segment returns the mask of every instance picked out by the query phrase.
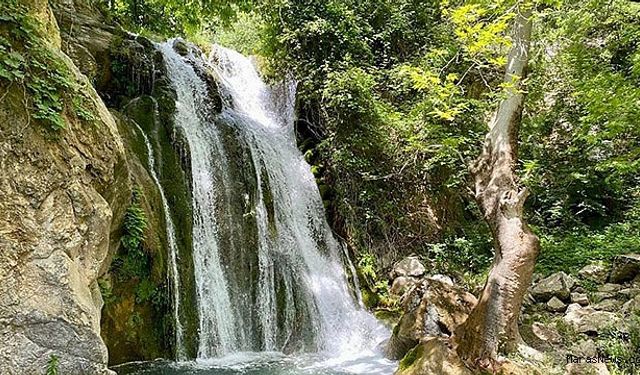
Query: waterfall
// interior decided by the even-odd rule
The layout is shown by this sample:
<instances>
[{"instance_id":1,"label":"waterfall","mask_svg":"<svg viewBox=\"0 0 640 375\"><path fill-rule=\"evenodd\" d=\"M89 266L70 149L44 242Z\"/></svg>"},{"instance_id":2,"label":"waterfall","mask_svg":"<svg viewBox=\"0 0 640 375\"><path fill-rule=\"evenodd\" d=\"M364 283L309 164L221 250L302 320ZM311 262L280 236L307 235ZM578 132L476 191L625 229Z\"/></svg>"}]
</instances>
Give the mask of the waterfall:
<instances>
[{"instance_id":1,"label":"waterfall","mask_svg":"<svg viewBox=\"0 0 640 375\"><path fill-rule=\"evenodd\" d=\"M356 300L360 308L364 309L365 307L362 297L359 280L356 269L349 255L349 252L346 244L340 243L343 250L344 257L350 272L351 278L353 284L355 296L356 296Z\"/></svg>"},{"instance_id":2,"label":"waterfall","mask_svg":"<svg viewBox=\"0 0 640 375\"><path fill-rule=\"evenodd\" d=\"M183 57L174 52L171 41L158 46L163 53L168 75L177 94L175 122L184 132L190 148L193 200L193 253L199 323L198 358L205 359L243 351L262 351L322 353L330 358L354 356L368 350L388 336L388 331L353 300L343 268L341 249L325 219L323 204L310 167L296 147L293 126L295 89L293 85L282 85L277 90L264 83L250 59L234 51L215 45L207 62L200 56ZM209 70L215 76L222 101L221 111L211 97L211 84L203 80L201 71Z\"/></svg>"},{"instance_id":3,"label":"waterfall","mask_svg":"<svg viewBox=\"0 0 640 375\"><path fill-rule=\"evenodd\" d=\"M166 226L166 231L169 250L169 275L172 280L173 311L174 317L176 357L179 361L185 359L185 354L183 342L183 328L179 317L180 305L180 286L177 263L177 254L178 250L175 231L175 228L167 200L162 186L155 170L155 160L152 146L146 134L140 126L135 122L133 122L143 137L147 150L148 170L154 182L158 188L162 203ZM154 99L154 119L158 117L157 110L157 104Z\"/></svg>"}]
</instances>

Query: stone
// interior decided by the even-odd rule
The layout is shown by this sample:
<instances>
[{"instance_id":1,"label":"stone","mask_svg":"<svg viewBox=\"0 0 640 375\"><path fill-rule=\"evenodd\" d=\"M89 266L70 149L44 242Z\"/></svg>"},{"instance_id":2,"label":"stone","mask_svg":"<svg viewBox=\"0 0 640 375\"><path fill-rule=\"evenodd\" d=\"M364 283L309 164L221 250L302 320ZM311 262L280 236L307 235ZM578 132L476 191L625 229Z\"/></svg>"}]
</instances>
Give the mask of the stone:
<instances>
[{"instance_id":1,"label":"stone","mask_svg":"<svg viewBox=\"0 0 640 375\"><path fill-rule=\"evenodd\" d=\"M584 306L589 304L589 300L587 294L581 293L571 293L571 303L576 303L580 305Z\"/></svg>"},{"instance_id":2,"label":"stone","mask_svg":"<svg viewBox=\"0 0 640 375\"><path fill-rule=\"evenodd\" d=\"M617 284L633 280L640 272L640 254L628 254L624 255L621 255L614 258L608 280L611 283L615 283Z\"/></svg>"},{"instance_id":3,"label":"stone","mask_svg":"<svg viewBox=\"0 0 640 375\"><path fill-rule=\"evenodd\" d=\"M587 265L577 272L580 278L598 283L603 283L606 281L608 272L606 267L600 263L596 263Z\"/></svg>"},{"instance_id":4,"label":"stone","mask_svg":"<svg viewBox=\"0 0 640 375\"><path fill-rule=\"evenodd\" d=\"M561 312L565 310L566 306L561 300L554 296L547 302L546 306L547 310L551 311L552 312Z\"/></svg>"},{"instance_id":5,"label":"stone","mask_svg":"<svg viewBox=\"0 0 640 375\"><path fill-rule=\"evenodd\" d=\"M421 277L426 274L426 269L418 257L411 256L402 260L395 264L391 273L391 280L401 276L410 277Z\"/></svg>"},{"instance_id":6,"label":"stone","mask_svg":"<svg viewBox=\"0 0 640 375\"><path fill-rule=\"evenodd\" d=\"M587 290L581 286L580 285L576 285L572 290L572 292L584 294L587 293Z\"/></svg>"},{"instance_id":7,"label":"stone","mask_svg":"<svg viewBox=\"0 0 640 375\"><path fill-rule=\"evenodd\" d=\"M422 343L414 349L400 362L399 367L394 375L421 375L425 374L434 375L472 375L475 373L467 368L449 344L447 340L439 338L432 338Z\"/></svg>"},{"instance_id":8,"label":"stone","mask_svg":"<svg viewBox=\"0 0 640 375\"><path fill-rule=\"evenodd\" d=\"M9 87L0 105L0 202L0 374L42 374L51 355L59 357L59 373L64 374L114 374L107 367L108 357L107 349L100 335L101 312L103 301L97 282L99 276L109 266L112 235L119 229L122 216L116 216L118 203L130 199L124 147L113 118L87 78L59 48L59 44L44 43L45 52L55 55L69 72L71 80L77 80L85 106L95 119L92 124L72 116L65 116L66 127L53 139L40 124L34 123L22 105L23 94ZM23 2L29 15L39 19L41 12L46 12L48 18L53 19L47 1ZM61 36L55 27L47 36L59 40Z\"/></svg>"},{"instance_id":9,"label":"stone","mask_svg":"<svg viewBox=\"0 0 640 375\"><path fill-rule=\"evenodd\" d=\"M591 306L596 310L603 311L607 311L614 312L619 311L623 304L624 303L620 301L615 299L606 299L598 303Z\"/></svg>"},{"instance_id":10,"label":"stone","mask_svg":"<svg viewBox=\"0 0 640 375\"><path fill-rule=\"evenodd\" d=\"M634 313L640 311L640 295L636 296L632 299L624 303L621 309L622 313L629 314Z\"/></svg>"},{"instance_id":11,"label":"stone","mask_svg":"<svg viewBox=\"0 0 640 375\"><path fill-rule=\"evenodd\" d=\"M436 275L428 276L429 280L430 279L442 282L451 286L455 285L454 284L452 279L448 276L440 274L434 274Z\"/></svg>"},{"instance_id":12,"label":"stone","mask_svg":"<svg viewBox=\"0 0 640 375\"><path fill-rule=\"evenodd\" d=\"M429 337L449 337L458 325L465 321L468 315L476 303L476 297L458 287L436 280L425 278L420 281L401 298L400 303L404 312L393 332L385 349L385 355L391 359L401 359L412 348L420 342Z\"/></svg>"},{"instance_id":13,"label":"stone","mask_svg":"<svg viewBox=\"0 0 640 375\"><path fill-rule=\"evenodd\" d=\"M640 294L640 289L636 288L626 288L619 291L618 290L618 295L622 298L628 299L632 299L638 295Z\"/></svg>"},{"instance_id":14,"label":"stone","mask_svg":"<svg viewBox=\"0 0 640 375\"><path fill-rule=\"evenodd\" d=\"M569 305L563 318L566 323L573 327L576 332L588 334L599 334L606 328L610 326L620 326L621 320L619 316L614 313L605 311L598 311L591 307L583 307L576 303Z\"/></svg>"},{"instance_id":15,"label":"stone","mask_svg":"<svg viewBox=\"0 0 640 375\"><path fill-rule=\"evenodd\" d=\"M176 52L182 56L187 56L190 52L190 48L186 41L180 38L176 38L173 43L173 48Z\"/></svg>"},{"instance_id":16,"label":"stone","mask_svg":"<svg viewBox=\"0 0 640 375\"><path fill-rule=\"evenodd\" d=\"M552 297L556 297L562 301L569 301L571 288L575 285L575 281L564 272L557 272L538 282L531 290L532 296L539 302L548 302Z\"/></svg>"},{"instance_id":17,"label":"stone","mask_svg":"<svg viewBox=\"0 0 640 375\"><path fill-rule=\"evenodd\" d=\"M547 342L551 344L558 344L562 343L562 337L559 333L554 327L538 322L534 322L531 327L534 335L539 339L543 341Z\"/></svg>"},{"instance_id":18,"label":"stone","mask_svg":"<svg viewBox=\"0 0 640 375\"><path fill-rule=\"evenodd\" d=\"M594 301L598 302L603 300L616 298L618 296L618 292L624 288L622 285L616 284L607 283L599 287L597 292L593 293Z\"/></svg>"},{"instance_id":19,"label":"stone","mask_svg":"<svg viewBox=\"0 0 640 375\"><path fill-rule=\"evenodd\" d=\"M417 283L417 279L410 277L404 276L400 276L395 278L389 291L390 294L394 296L401 296L408 290Z\"/></svg>"},{"instance_id":20,"label":"stone","mask_svg":"<svg viewBox=\"0 0 640 375\"><path fill-rule=\"evenodd\" d=\"M596 343L591 339L585 339L587 340L582 340L572 346L569 351L571 355L585 357L590 356L592 357L598 355L598 349Z\"/></svg>"},{"instance_id":21,"label":"stone","mask_svg":"<svg viewBox=\"0 0 640 375\"><path fill-rule=\"evenodd\" d=\"M598 287L598 292L606 293L610 293L614 294L623 289L624 287L625 286L613 283L607 283Z\"/></svg>"},{"instance_id":22,"label":"stone","mask_svg":"<svg viewBox=\"0 0 640 375\"><path fill-rule=\"evenodd\" d=\"M582 359L581 363L570 363L566 365L565 370L565 375L611 375L605 363L586 363L586 359Z\"/></svg>"}]
</instances>

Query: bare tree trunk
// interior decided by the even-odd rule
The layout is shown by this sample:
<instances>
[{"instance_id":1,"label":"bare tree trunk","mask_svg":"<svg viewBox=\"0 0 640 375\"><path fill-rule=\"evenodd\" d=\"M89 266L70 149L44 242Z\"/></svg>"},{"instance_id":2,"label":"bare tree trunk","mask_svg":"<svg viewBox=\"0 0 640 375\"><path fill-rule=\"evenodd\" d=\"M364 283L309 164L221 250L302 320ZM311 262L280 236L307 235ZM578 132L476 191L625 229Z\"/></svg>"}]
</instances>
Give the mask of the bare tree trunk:
<instances>
[{"instance_id":1,"label":"bare tree trunk","mask_svg":"<svg viewBox=\"0 0 640 375\"><path fill-rule=\"evenodd\" d=\"M498 354L517 350L523 342L518 329L518 320L523 298L530 284L539 247L539 240L528 227L523 216L523 207L527 194L526 189L519 189L516 172L518 132L521 119L524 96L522 91L523 81L526 74L531 33L531 12L527 11L515 18L513 29L513 43L508 59L504 81L507 85L507 96L503 99L491 120L482 153L471 168L475 183L475 197L494 237L495 258L485 286L477 304L467 320L456 331L454 339L459 356L472 365L484 367L493 366Z\"/></svg>"}]
</instances>

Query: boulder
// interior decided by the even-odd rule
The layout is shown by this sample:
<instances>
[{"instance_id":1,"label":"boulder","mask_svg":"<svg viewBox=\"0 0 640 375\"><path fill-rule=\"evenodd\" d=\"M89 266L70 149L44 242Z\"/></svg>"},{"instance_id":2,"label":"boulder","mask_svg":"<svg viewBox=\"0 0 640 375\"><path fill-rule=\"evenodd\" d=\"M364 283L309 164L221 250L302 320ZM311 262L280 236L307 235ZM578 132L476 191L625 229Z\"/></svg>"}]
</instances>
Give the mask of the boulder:
<instances>
[{"instance_id":1,"label":"boulder","mask_svg":"<svg viewBox=\"0 0 640 375\"><path fill-rule=\"evenodd\" d=\"M576 303L580 305L585 306L589 304L589 300L587 294L581 293L571 293L571 303Z\"/></svg>"},{"instance_id":2,"label":"boulder","mask_svg":"<svg viewBox=\"0 0 640 375\"><path fill-rule=\"evenodd\" d=\"M582 340L575 344L570 347L569 353L575 356L588 357L588 356L592 357L598 355L598 349L596 343L591 339L585 339L587 340Z\"/></svg>"},{"instance_id":3,"label":"boulder","mask_svg":"<svg viewBox=\"0 0 640 375\"><path fill-rule=\"evenodd\" d=\"M632 299L624 303L621 309L622 313L628 314L640 311L640 295L639 295L637 296L636 296Z\"/></svg>"},{"instance_id":4,"label":"boulder","mask_svg":"<svg viewBox=\"0 0 640 375\"><path fill-rule=\"evenodd\" d=\"M455 285L454 284L452 279L448 276L440 274L436 274L434 275L428 276L428 278L434 280L442 282L451 286Z\"/></svg>"},{"instance_id":5,"label":"boulder","mask_svg":"<svg viewBox=\"0 0 640 375\"><path fill-rule=\"evenodd\" d=\"M466 367L446 339L432 338L422 343L411 351L400 362L399 367L394 375L421 375L425 374L434 375L472 375L475 373Z\"/></svg>"},{"instance_id":6,"label":"boulder","mask_svg":"<svg viewBox=\"0 0 640 375\"><path fill-rule=\"evenodd\" d=\"M385 355L391 359L400 359L412 348L427 337L449 337L455 328L465 320L476 302L476 298L462 289L437 280L426 278L419 282L403 296L400 302L404 312L385 348Z\"/></svg>"},{"instance_id":7,"label":"boulder","mask_svg":"<svg viewBox=\"0 0 640 375\"><path fill-rule=\"evenodd\" d=\"M640 254L627 254L625 255L617 256L614 260L611 269L608 280L611 283L615 283L617 284L633 280L640 272Z\"/></svg>"},{"instance_id":8,"label":"boulder","mask_svg":"<svg viewBox=\"0 0 640 375\"><path fill-rule=\"evenodd\" d=\"M595 264L590 264L582 268L578 273L579 277L585 280L589 280L598 283L604 283L607 278L607 273L608 273L606 268L603 264L599 263L593 263Z\"/></svg>"},{"instance_id":9,"label":"boulder","mask_svg":"<svg viewBox=\"0 0 640 375\"><path fill-rule=\"evenodd\" d=\"M417 283L418 280L416 278L404 276L401 276L394 279L391 287L389 293L394 296L401 296L408 290Z\"/></svg>"},{"instance_id":10,"label":"boulder","mask_svg":"<svg viewBox=\"0 0 640 375\"><path fill-rule=\"evenodd\" d=\"M569 354L575 357L579 357L584 358L578 363L569 363L566 367L566 375L608 375L609 373L605 363L586 363L586 357L593 357L597 356L598 352L597 346L593 340L587 339L574 344L570 349L568 354Z\"/></svg>"},{"instance_id":11,"label":"boulder","mask_svg":"<svg viewBox=\"0 0 640 375\"><path fill-rule=\"evenodd\" d=\"M418 257L411 256L402 260L395 264L391 273L391 280L401 276L408 277L421 277L426 274L426 269Z\"/></svg>"},{"instance_id":12,"label":"boulder","mask_svg":"<svg viewBox=\"0 0 640 375\"><path fill-rule=\"evenodd\" d=\"M598 311L591 307L583 307L576 303L569 305L563 318L566 323L573 327L576 332L588 334L600 334L606 327L613 326L619 326L621 322L620 317L614 313L605 311Z\"/></svg>"},{"instance_id":13,"label":"boulder","mask_svg":"<svg viewBox=\"0 0 640 375\"><path fill-rule=\"evenodd\" d=\"M400 362L399 367L394 375L472 375L486 372L469 369L459 357L451 344L448 340L441 338L431 338L423 342L409 353ZM539 369L533 367L530 363L518 362L506 359L501 359L494 373L504 375L541 375Z\"/></svg>"},{"instance_id":14,"label":"boulder","mask_svg":"<svg viewBox=\"0 0 640 375\"><path fill-rule=\"evenodd\" d=\"M182 56L186 56L191 52L191 48L190 47L186 42L186 41L180 38L176 38L173 43L173 48L176 52Z\"/></svg>"},{"instance_id":15,"label":"boulder","mask_svg":"<svg viewBox=\"0 0 640 375\"><path fill-rule=\"evenodd\" d=\"M584 358L580 363L570 363L566 365L565 370L566 370L565 375L609 375L610 373L605 363L586 363Z\"/></svg>"},{"instance_id":16,"label":"boulder","mask_svg":"<svg viewBox=\"0 0 640 375\"><path fill-rule=\"evenodd\" d=\"M534 335L539 339L545 342L552 344L558 344L562 343L562 337L556 329L552 326L546 325L542 323L538 322L534 322L531 327Z\"/></svg>"},{"instance_id":17,"label":"boulder","mask_svg":"<svg viewBox=\"0 0 640 375\"><path fill-rule=\"evenodd\" d=\"M598 292L607 293L617 294L617 292L625 288L624 287L624 286L618 284L612 283L607 283L597 288Z\"/></svg>"},{"instance_id":18,"label":"boulder","mask_svg":"<svg viewBox=\"0 0 640 375\"><path fill-rule=\"evenodd\" d=\"M557 272L548 277L541 280L531 289L532 296L539 302L548 302L552 297L556 297L561 300L568 301L570 297L571 288L575 285L575 281L564 272Z\"/></svg>"},{"instance_id":19,"label":"boulder","mask_svg":"<svg viewBox=\"0 0 640 375\"><path fill-rule=\"evenodd\" d=\"M547 302L546 307L548 311L555 312L561 312L565 310L566 306L561 300L554 296Z\"/></svg>"},{"instance_id":20,"label":"boulder","mask_svg":"<svg viewBox=\"0 0 640 375\"><path fill-rule=\"evenodd\" d=\"M616 284L606 283L608 284L601 285L598 289L598 291L593 294L595 301L599 301L616 298L618 297L618 292L624 288L622 285Z\"/></svg>"},{"instance_id":21,"label":"boulder","mask_svg":"<svg viewBox=\"0 0 640 375\"><path fill-rule=\"evenodd\" d=\"M592 306L595 310L615 312L619 310L623 304L623 302L616 299L606 299Z\"/></svg>"},{"instance_id":22,"label":"boulder","mask_svg":"<svg viewBox=\"0 0 640 375\"><path fill-rule=\"evenodd\" d=\"M618 296L625 299L631 299L635 297L640 294L640 289L636 288L626 288L618 291Z\"/></svg>"}]
</instances>

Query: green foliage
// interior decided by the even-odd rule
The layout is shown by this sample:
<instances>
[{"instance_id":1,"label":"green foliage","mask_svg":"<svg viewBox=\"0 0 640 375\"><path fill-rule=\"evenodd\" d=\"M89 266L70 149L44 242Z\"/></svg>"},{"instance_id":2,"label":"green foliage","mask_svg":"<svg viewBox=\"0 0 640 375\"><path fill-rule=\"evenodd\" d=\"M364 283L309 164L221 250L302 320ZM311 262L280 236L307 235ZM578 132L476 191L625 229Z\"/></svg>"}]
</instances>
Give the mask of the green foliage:
<instances>
[{"instance_id":1,"label":"green foliage","mask_svg":"<svg viewBox=\"0 0 640 375\"><path fill-rule=\"evenodd\" d=\"M113 293L113 291L111 283L108 279L102 277L98 279L98 286L100 290L102 298L106 306L107 305L112 303L116 301L116 297Z\"/></svg>"},{"instance_id":2,"label":"green foliage","mask_svg":"<svg viewBox=\"0 0 640 375\"><path fill-rule=\"evenodd\" d=\"M46 371L46 375L59 375L59 359L55 354L51 354L49 359L47 363Z\"/></svg>"},{"instance_id":3,"label":"green foliage","mask_svg":"<svg viewBox=\"0 0 640 375\"><path fill-rule=\"evenodd\" d=\"M260 52L263 49L261 36L262 32L265 27L264 21L259 13L253 12L240 12L229 27L225 27L217 28L212 38L216 43L235 50L246 55L252 55Z\"/></svg>"},{"instance_id":4,"label":"green foliage","mask_svg":"<svg viewBox=\"0 0 640 375\"><path fill-rule=\"evenodd\" d=\"M526 119L523 126L524 137L523 150L524 168L527 174L527 182L536 198L533 208L535 224L568 228L585 224L589 226L600 227L619 220L638 198L637 187L639 182L640 128L635 124L639 114L640 89L632 77L634 66L634 48L640 41L639 12L637 7L617 0L609 4L598 2L587 2L566 5L561 14L551 14L546 21L550 30L561 30L563 34L557 35L558 31L542 34L546 44L555 44L559 47L552 57L534 62L532 90L528 103L532 116Z\"/></svg>"},{"instance_id":5,"label":"green foliage","mask_svg":"<svg viewBox=\"0 0 640 375\"><path fill-rule=\"evenodd\" d=\"M140 278L146 278L149 273L149 259L143 248L144 232L147 226L147 218L140 204L141 194L140 188L135 188L132 193L131 202L125 213L123 224L123 234L121 238L122 251L113 259L112 268L120 279L127 279L135 277Z\"/></svg>"},{"instance_id":6,"label":"green foliage","mask_svg":"<svg viewBox=\"0 0 640 375\"><path fill-rule=\"evenodd\" d=\"M188 2L173 0L101 0L104 12L131 30L141 33L152 33L170 37L178 35L186 36L196 35L204 29L220 27L222 25L227 25L236 19L236 14L244 10L248 10L252 2L244 0L237 0L229 1L215 0Z\"/></svg>"},{"instance_id":7,"label":"green foliage","mask_svg":"<svg viewBox=\"0 0 640 375\"><path fill-rule=\"evenodd\" d=\"M616 255L628 253L638 253L640 249L640 221L631 220L612 224L602 229L592 229L583 226L574 228L570 231L557 232L553 234L542 234L541 239L542 251L538 260L537 271L546 274L561 270L574 273L587 264L598 261L610 262Z\"/></svg>"},{"instance_id":8,"label":"green foliage","mask_svg":"<svg viewBox=\"0 0 640 375\"><path fill-rule=\"evenodd\" d=\"M69 67L58 53L48 43L50 36L39 21L27 12L27 8L15 0L5 0L0 6L0 84L17 85L21 86L29 95L29 109L32 118L46 125L49 130L57 131L65 127L65 115L68 111L86 121L93 121L94 117L90 110L85 107L83 102L81 86L75 79ZM72 97L74 106L66 108Z\"/></svg>"},{"instance_id":9,"label":"green foliage","mask_svg":"<svg viewBox=\"0 0 640 375\"><path fill-rule=\"evenodd\" d=\"M147 279L143 279L136 287L136 303L142 304L145 303L150 302L155 305L159 305L163 302L162 300L163 296L161 292L151 280Z\"/></svg>"},{"instance_id":10,"label":"green foliage","mask_svg":"<svg viewBox=\"0 0 640 375\"><path fill-rule=\"evenodd\" d=\"M261 52L268 57L270 71L293 72L299 83L300 117L310 133L319 135L319 141L304 143L308 161L312 163L320 184L333 188L322 197L330 200L329 210L354 247L375 253L409 253L430 254L430 241L454 241L447 239L459 237L462 255L458 256L460 269L476 250L485 258L487 246L474 249L475 243L463 247L464 233L476 231L453 227L446 239L440 238L432 217L446 213L453 221L475 216L476 212L466 208L472 198L466 193L469 178L467 165L478 155L486 128L484 117L501 88L498 84L508 40L506 31L513 15L510 11L512 3L503 2L495 6L485 1L464 9L444 1L369 1L321 1L301 2L277 1L257 10L264 22ZM442 265L450 255L460 254L459 248L448 245L441 257Z\"/></svg>"},{"instance_id":11,"label":"green foliage","mask_svg":"<svg viewBox=\"0 0 640 375\"><path fill-rule=\"evenodd\" d=\"M368 282L374 283L377 279L376 270L376 259L374 255L365 253L361 255L358 261L357 265L358 269L363 277L368 280Z\"/></svg>"}]
</instances>

